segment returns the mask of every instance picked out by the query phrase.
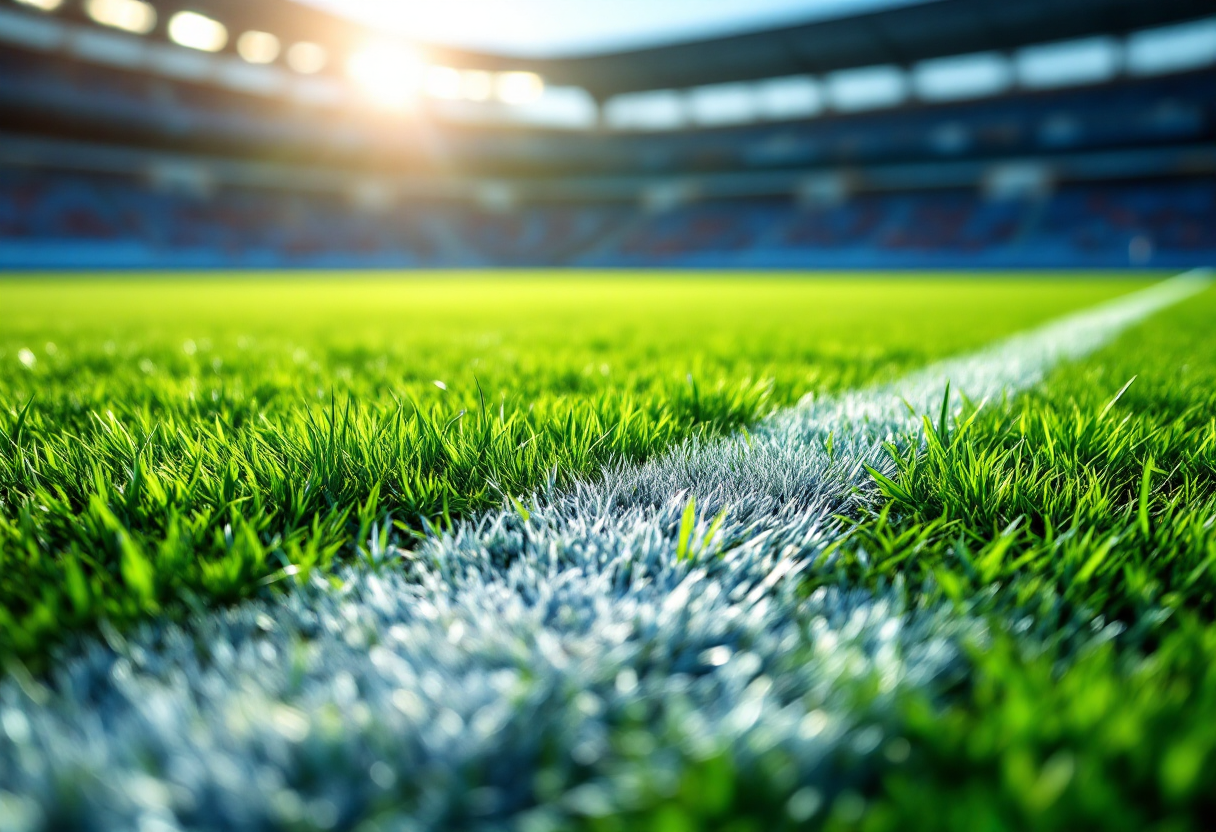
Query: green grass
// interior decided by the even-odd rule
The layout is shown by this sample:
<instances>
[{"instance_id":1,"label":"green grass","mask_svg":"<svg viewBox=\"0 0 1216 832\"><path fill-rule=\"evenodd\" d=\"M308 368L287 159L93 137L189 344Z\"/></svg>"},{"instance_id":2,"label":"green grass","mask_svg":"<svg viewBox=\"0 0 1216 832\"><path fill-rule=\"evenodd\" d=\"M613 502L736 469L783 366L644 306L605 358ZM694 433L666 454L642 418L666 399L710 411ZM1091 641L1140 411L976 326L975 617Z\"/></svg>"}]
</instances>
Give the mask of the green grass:
<instances>
[{"instance_id":1,"label":"green grass","mask_svg":"<svg viewBox=\"0 0 1216 832\"><path fill-rule=\"evenodd\" d=\"M1210 292L1141 326L1089 360L1059 369L1047 383L1007 407L999 403L963 413L945 432L925 418L926 447L897 455L898 476L880 484L888 502L884 513L860 523L844 546L838 566L853 579L871 583L900 575L917 589L930 582L936 591L960 603L997 584L1021 606L1050 598L1060 614L1100 615L1131 627L1144 623L1157 627L1160 614L1211 612L1216 594L1216 334L1216 293Z\"/></svg>"},{"instance_id":2,"label":"green grass","mask_svg":"<svg viewBox=\"0 0 1216 832\"><path fill-rule=\"evenodd\" d=\"M1060 626L1058 641L1032 651L1011 633L998 634L994 644L975 651L972 683L957 702L908 702L904 730L914 752L909 764L891 776L860 826L866 830L1203 829L1216 814L1216 330L1216 291L1195 300L1159 315L1089 360L1061 369L1041 387L1012 405L968 413L947 433L927 423L928 444L921 452L899 456L900 476L885 486L888 508L859 524L844 550L839 568L866 582L902 579L917 603L945 597L962 606L1018 609ZM1074 654L1067 636L1073 624L1089 629L1114 624L1119 637L1099 648Z\"/></svg>"},{"instance_id":3,"label":"green grass","mask_svg":"<svg viewBox=\"0 0 1216 832\"><path fill-rule=\"evenodd\" d=\"M369 558L424 531L554 481L590 474L612 458L642 459L687 436L731 431L812 390L836 390L883 378L1136 287L1136 281L992 278L982 281L922 278L808 280L751 276L354 277L29 278L0 284L0 654L38 663L55 642L106 621L120 628L155 612L171 614L232 602L294 574L301 577L340 558Z\"/></svg>"},{"instance_id":4,"label":"green grass","mask_svg":"<svg viewBox=\"0 0 1216 832\"><path fill-rule=\"evenodd\" d=\"M895 455L899 473L881 481L885 503L873 515L851 519L852 530L807 582L807 590L833 583L902 589L912 606L947 604L990 620L990 638L971 646L967 676L943 697L905 693L894 716L868 717L865 684L850 693L859 725L878 718L889 768L862 788L829 797L782 779L783 759L774 753L768 770L743 768L728 756L682 759L678 789L646 792L630 812L585 821L588 830L775 830L997 832L1089 829L1174 832L1209 829L1216 812L1216 328L1216 290L1158 315L1091 357L1059 369L1036 389L1012 401L967 408L954 419L925 413L925 446ZM848 772L847 754L829 764Z\"/></svg>"}]
</instances>

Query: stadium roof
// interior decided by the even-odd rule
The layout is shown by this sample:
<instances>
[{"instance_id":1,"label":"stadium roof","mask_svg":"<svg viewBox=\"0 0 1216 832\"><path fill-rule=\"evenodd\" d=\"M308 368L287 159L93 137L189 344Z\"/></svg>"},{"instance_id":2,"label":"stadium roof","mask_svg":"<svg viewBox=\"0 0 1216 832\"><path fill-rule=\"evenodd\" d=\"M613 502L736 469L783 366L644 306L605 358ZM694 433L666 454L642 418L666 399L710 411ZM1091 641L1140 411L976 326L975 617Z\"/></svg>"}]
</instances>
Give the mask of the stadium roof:
<instances>
[{"instance_id":1,"label":"stadium roof","mask_svg":"<svg viewBox=\"0 0 1216 832\"><path fill-rule=\"evenodd\" d=\"M1211 0L891 0L896 3L859 14L824 19L821 7L818 19L782 27L612 53L550 58L527 58L419 43L428 61L449 66L490 70L525 70L541 73L549 85L581 87L601 102L619 93L681 88L800 75L887 64L908 65L926 59L986 51L1006 51L1029 45L1103 34L1124 34L1134 30L1211 16ZM257 30L273 32L286 41L314 40L348 55L386 32L315 7L316 0L304 5L294 0L190 0L190 7L218 18L232 31ZM181 8L182 0L149 0L160 9L165 20ZM78 6L70 6L66 14L84 18Z\"/></svg>"},{"instance_id":2,"label":"stadium roof","mask_svg":"<svg viewBox=\"0 0 1216 832\"><path fill-rule=\"evenodd\" d=\"M660 46L854 15L882 8L926 2L930 0L661 0L508 0L450 0L434 3L403 2L399 0L299 0L415 41L527 59L580 56Z\"/></svg>"},{"instance_id":3,"label":"stadium roof","mask_svg":"<svg viewBox=\"0 0 1216 832\"><path fill-rule=\"evenodd\" d=\"M992 50L1009 50L1026 45L1103 34L1113 34L1211 15L1210 0L935 0L848 17L694 42L585 57L528 61L526 66L545 75L549 83L582 86L601 100L617 93L760 79L884 64L908 64L925 59Z\"/></svg>"}]
</instances>

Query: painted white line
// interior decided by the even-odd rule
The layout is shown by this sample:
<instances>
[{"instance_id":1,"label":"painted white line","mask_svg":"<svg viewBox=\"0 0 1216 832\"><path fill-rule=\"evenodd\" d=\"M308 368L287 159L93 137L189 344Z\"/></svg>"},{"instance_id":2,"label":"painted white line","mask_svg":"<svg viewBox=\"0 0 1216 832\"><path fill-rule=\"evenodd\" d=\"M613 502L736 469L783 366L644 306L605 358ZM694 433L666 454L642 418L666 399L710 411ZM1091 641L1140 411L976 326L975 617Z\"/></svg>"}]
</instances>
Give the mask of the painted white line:
<instances>
[{"instance_id":1,"label":"painted white line","mask_svg":"<svg viewBox=\"0 0 1216 832\"><path fill-rule=\"evenodd\" d=\"M495 512L425 544L406 567L350 574L340 590L321 582L269 602L248 604L180 627L150 624L61 662L49 687L11 677L0 684L0 819L5 829L117 830L347 828L373 814L390 829L500 828L512 820L552 829L565 815L614 812L647 791L674 788L682 765L729 751L741 772L755 771L761 757L782 767L780 790L801 788L803 809L873 776L889 739L875 722L858 723L849 692L852 682L876 682L872 714L881 714L901 687L934 685L960 671L959 640L982 634L982 624L944 609L909 613L890 595L830 587L803 598L796 578L840 531L831 515L869 498L862 463L882 463L881 440L915 441L916 425L900 398L920 412L940 403L947 379L974 399L1024 389L1061 359L1084 355L1136 321L1203 288L1209 276L1190 274L1005 342L972 357L937 364L898 383L830 399L810 399L745 437L689 443L646 465L613 467L594 482L534 499L526 520L517 509ZM691 532L681 522L692 495L701 513ZM847 770L830 763L837 752L858 758ZM721 511L723 520L710 538L711 520Z\"/></svg>"}]
</instances>

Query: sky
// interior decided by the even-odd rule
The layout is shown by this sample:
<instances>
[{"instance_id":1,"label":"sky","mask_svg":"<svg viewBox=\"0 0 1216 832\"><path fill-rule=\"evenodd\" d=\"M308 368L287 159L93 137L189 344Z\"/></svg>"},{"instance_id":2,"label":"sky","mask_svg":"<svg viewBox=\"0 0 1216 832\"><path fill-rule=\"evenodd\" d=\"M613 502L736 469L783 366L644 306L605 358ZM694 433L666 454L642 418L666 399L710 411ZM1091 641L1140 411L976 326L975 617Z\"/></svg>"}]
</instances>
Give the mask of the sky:
<instances>
[{"instance_id":1,"label":"sky","mask_svg":"<svg viewBox=\"0 0 1216 832\"><path fill-rule=\"evenodd\" d=\"M582 55L669 43L857 13L894 5L902 5L925 0L303 0L417 41L523 57L552 57Z\"/></svg>"}]
</instances>

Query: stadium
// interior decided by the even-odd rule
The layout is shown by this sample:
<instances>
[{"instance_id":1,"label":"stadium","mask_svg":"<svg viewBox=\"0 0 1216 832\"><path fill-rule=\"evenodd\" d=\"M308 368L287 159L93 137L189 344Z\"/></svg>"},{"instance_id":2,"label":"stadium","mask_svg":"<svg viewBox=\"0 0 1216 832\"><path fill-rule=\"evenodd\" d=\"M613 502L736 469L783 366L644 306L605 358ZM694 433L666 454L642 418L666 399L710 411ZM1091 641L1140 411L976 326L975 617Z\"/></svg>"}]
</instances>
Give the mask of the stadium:
<instances>
[{"instance_id":1,"label":"stadium","mask_svg":"<svg viewBox=\"0 0 1216 832\"><path fill-rule=\"evenodd\" d=\"M1200 0L772 0L397 3L383 0L0 0L0 830L19 832L713 830L1205 830L1216 812L1216 15Z\"/></svg>"},{"instance_id":2,"label":"stadium","mask_svg":"<svg viewBox=\"0 0 1216 832\"><path fill-rule=\"evenodd\" d=\"M524 61L446 51L399 71L417 78L391 82L398 59L352 24L281 2L194 4L222 26L214 53L177 46L155 27L143 37L96 24L82 8L37 15L38 4L9 3L0 24L4 43L3 264L9 267L540 266L707 266L816 268L1184 266L1210 262L1215 250L1211 23L1167 27L1204 13L1202 2L1113 2L1018 3L1004 11L982 2L914 4L770 31L579 58ZM250 63L240 56L239 30L268 34L273 45L295 38L333 60L308 76L278 62ZM342 50L368 59L363 82L343 71ZM149 21L169 20L175 9L149 10Z\"/></svg>"}]
</instances>

